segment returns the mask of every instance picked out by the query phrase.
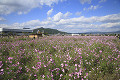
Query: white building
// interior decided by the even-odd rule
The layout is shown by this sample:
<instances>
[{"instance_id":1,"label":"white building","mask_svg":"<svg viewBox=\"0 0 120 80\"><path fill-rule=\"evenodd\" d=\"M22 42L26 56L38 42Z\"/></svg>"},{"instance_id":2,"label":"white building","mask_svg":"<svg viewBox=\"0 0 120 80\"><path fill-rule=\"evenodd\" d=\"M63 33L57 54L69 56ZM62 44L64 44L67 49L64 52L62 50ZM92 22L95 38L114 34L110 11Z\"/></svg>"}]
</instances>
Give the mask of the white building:
<instances>
[{"instance_id":1,"label":"white building","mask_svg":"<svg viewBox=\"0 0 120 80\"><path fill-rule=\"evenodd\" d=\"M33 30L28 28L18 29L14 29L4 28L0 28L0 34L4 33L5 34L10 34L10 33L18 35L24 35L22 34L27 33L28 34L33 32Z\"/></svg>"},{"instance_id":2,"label":"white building","mask_svg":"<svg viewBox=\"0 0 120 80\"><path fill-rule=\"evenodd\" d=\"M70 34L73 36L79 36L79 34Z\"/></svg>"}]
</instances>

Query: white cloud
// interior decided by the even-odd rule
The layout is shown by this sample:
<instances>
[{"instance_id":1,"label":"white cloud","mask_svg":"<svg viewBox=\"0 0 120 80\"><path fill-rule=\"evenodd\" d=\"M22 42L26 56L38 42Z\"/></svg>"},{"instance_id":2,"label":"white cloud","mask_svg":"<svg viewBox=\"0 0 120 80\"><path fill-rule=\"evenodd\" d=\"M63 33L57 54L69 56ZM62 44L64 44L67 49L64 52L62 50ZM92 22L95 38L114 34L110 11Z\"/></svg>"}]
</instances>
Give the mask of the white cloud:
<instances>
[{"instance_id":1,"label":"white cloud","mask_svg":"<svg viewBox=\"0 0 120 80\"><path fill-rule=\"evenodd\" d=\"M64 16L66 18L70 16L71 15L73 14L69 12L66 13L62 16Z\"/></svg>"},{"instance_id":2,"label":"white cloud","mask_svg":"<svg viewBox=\"0 0 120 80\"><path fill-rule=\"evenodd\" d=\"M60 12L58 13L57 14L53 16L53 20L56 21L58 21L63 18L63 13Z\"/></svg>"},{"instance_id":3,"label":"white cloud","mask_svg":"<svg viewBox=\"0 0 120 80\"><path fill-rule=\"evenodd\" d=\"M106 2L108 0L100 0L99 3Z\"/></svg>"},{"instance_id":4,"label":"white cloud","mask_svg":"<svg viewBox=\"0 0 120 80\"><path fill-rule=\"evenodd\" d=\"M50 17L47 18L48 21L52 21L52 18Z\"/></svg>"},{"instance_id":5,"label":"white cloud","mask_svg":"<svg viewBox=\"0 0 120 80\"><path fill-rule=\"evenodd\" d=\"M0 24L0 27L3 28L8 28L12 26L5 24L4 24Z\"/></svg>"},{"instance_id":6,"label":"white cloud","mask_svg":"<svg viewBox=\"0 0 120 80\"><path fill-rule=\"evenodd\" d=\"M58 13L51 18L50 16L47 20L43 21L37 20L33 20L22 23L15 23L11 25L0 24L0 27L19 28L27 27L34 28L44 27L45 28L52 28L61 30L69 32L83 32L96 31L100 31L104 32L109 31L115 31L120 30L120 14L114 14L110 15L102 16L85 17L83 16L75 18L70 18L67 16L69 16L68 13L71 14L68 12L64 14L60 12ZM64 18L67 17L69 18Z\"/></svg>"},{"instance_id":7,"label":"white cloud","mask_svg":"<svg viewBox=\"0 0 120 80\"><path fill-rule=\"evenodd\" d=\"M82 4L86 3L90 4L92 0L80 0L81 5Z\"/></svg>"},{"instance_id":8,"label":"white cloud","mask_svg":"<svg viewBox=\"0 0 120 80\"><path fill-rule=\"evenodd\" d=\"M44 5L50 6L54 4L55 3L62 2L63 1L67 1L65 0L0 0L0 15L5 15L9 14L13 12L17 12L19 14L24 14L28 13L31 9L39 7L42 7Z\"/></svg>"},{"instance_id":9,"label":"white cloud","mask_svg":"<svg viewBox=\"0 0 120 80\"><path fill-rule=\"evenodd\" d=\"M101 17L100 17L99 21L101 22L108 23L120 22L120 14L111 14L113 15L109 15Z\"/></svg>"},{"instance_id":10,"label":"white cloud","mask_svg":"<svg viewBox=\"0 0 120 80\"><path fill-rule=\"evenodd\" d=\"M102 7L102 6L97 5L95 6L91 5L90 7L82 9L85 11L94 10L95 10Z\"/></svg>"},{"instance_id":11,"label":"white cloud","mask_svg":"<svg viewBox=\"0 0 120 80\"><path fill-rule=\"evenodd\" d=\"M61 21L59 20L64 19L70 16L71 15L73 14L69 12L68 12L64 14L60 12L58 13L57 14L53 16L53 21Z\"/></svg>"},{"instance_id":12,"label":"white cloud","mask_svg":"<svg viewBox=\"0 0 120 80\"><path fill-rule=\"evenodd\" d=\"M75 15L79 15L77 16L81 15L82 12L76 12Z\"/></svg>"},{"instance_id":13,"label":"white cloud","mask_svg":"<svg viewBox=\"0 0 120 80\"><path fill-rule=\"evenodd\" d=\"M28 26L29 25L33 26L40 25L41 22L38 20L32 20L27 22L26 22L22 25Z\"/></svg>"},{"instance_id":14,"label":"white cloud","mask_svg":"<svg viewBox=\"0 0 120 80\"><path fill-rule=\"evenodd\" d=\"M116 26L120 26L120 22L115 22L117 23L107 23L99 25L102 27L106 27L105 26L108 28L116 27ZM119 28L120 28L120 27L119 27Z\"/></svg>"},{"instance_id":15,"label":"white cloud","mask_svg":"<svg viewBox=\"0 0 120 80\"><path fill-rule=\"evenodd\" d=\"M0 17L0 21L5 21L6 19L2 17Z\"/></svg>"},{"instance_id":16,"label":"white cloud","mask_svg":"<svg viewBox=\"0 0 120 80\"><path fill-rule=\"evenodd\" d=\"M54 9L52 9L48 11L47 14L49 16L52 14L53 10Z\"/></svg>"}]
</instances>

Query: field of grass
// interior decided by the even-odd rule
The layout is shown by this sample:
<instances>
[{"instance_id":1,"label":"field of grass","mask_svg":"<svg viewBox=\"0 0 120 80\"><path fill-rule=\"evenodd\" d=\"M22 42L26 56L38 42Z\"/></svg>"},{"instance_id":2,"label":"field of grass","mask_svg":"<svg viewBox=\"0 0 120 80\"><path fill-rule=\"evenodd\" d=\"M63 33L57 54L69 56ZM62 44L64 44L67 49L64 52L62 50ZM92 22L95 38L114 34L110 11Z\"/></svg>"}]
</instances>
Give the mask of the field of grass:
<instances>
[{"instance_id":1,"label":"field of grass","mask_svg":"<svg viewBox=\"0 0 120 80\"><path fill-rule=\"evenodd\" d=\"M51 36L49 37L42 37L38 39L33 40L29 38L10 38L9 36L9 40L7 37L3 38L0 38L0 80L51 80L119 80L120 78L120 43L119 39L118 39L113 36Z\"/></svg>"}]
</instances>

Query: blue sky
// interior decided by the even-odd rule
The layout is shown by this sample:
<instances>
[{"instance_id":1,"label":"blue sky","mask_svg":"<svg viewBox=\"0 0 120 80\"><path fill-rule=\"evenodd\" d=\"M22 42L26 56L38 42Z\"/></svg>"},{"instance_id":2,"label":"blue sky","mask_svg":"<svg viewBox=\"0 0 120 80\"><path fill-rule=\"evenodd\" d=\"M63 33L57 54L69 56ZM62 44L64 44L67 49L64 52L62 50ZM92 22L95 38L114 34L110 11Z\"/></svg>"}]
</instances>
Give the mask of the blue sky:
<instances>
[{"instance_id":1,"label":"blue sky","mask_svg":"<svg viewBox=\"0 0 120 80\"><path fill-rule=\"evenodd\" d=\"M61 31L77 33L75 32L94 32L98 31L105 32L117 31L120 30L120 0L0 0L0 27L7 28L21 28L28 27L32 29L36 28L40 28L40 27L57 29Z\"/></svg>"}]
</instances>

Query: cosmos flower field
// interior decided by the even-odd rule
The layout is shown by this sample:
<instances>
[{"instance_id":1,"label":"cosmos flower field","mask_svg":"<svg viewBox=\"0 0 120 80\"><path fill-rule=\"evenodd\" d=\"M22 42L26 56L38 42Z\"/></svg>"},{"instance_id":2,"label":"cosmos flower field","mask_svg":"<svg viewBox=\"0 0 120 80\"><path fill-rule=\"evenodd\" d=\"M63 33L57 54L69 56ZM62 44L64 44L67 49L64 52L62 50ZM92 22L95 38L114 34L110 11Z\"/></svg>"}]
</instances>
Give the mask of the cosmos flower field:
<instances>
[{"instance_id":1,"label":"cosmos flower field","mask_svg":"<svg viewBox=\"0 0 120 80\"><path fill-rule=\"evenodd\" d=\"M0 80L119 80L120 78L120 43L119 39L113 36L51 36L47 37L42 37L38 39L22 38L21 37L17 38L9 38L9 40L6 36L5 38L0 38Z\"/></svg>"}]
</instances>

